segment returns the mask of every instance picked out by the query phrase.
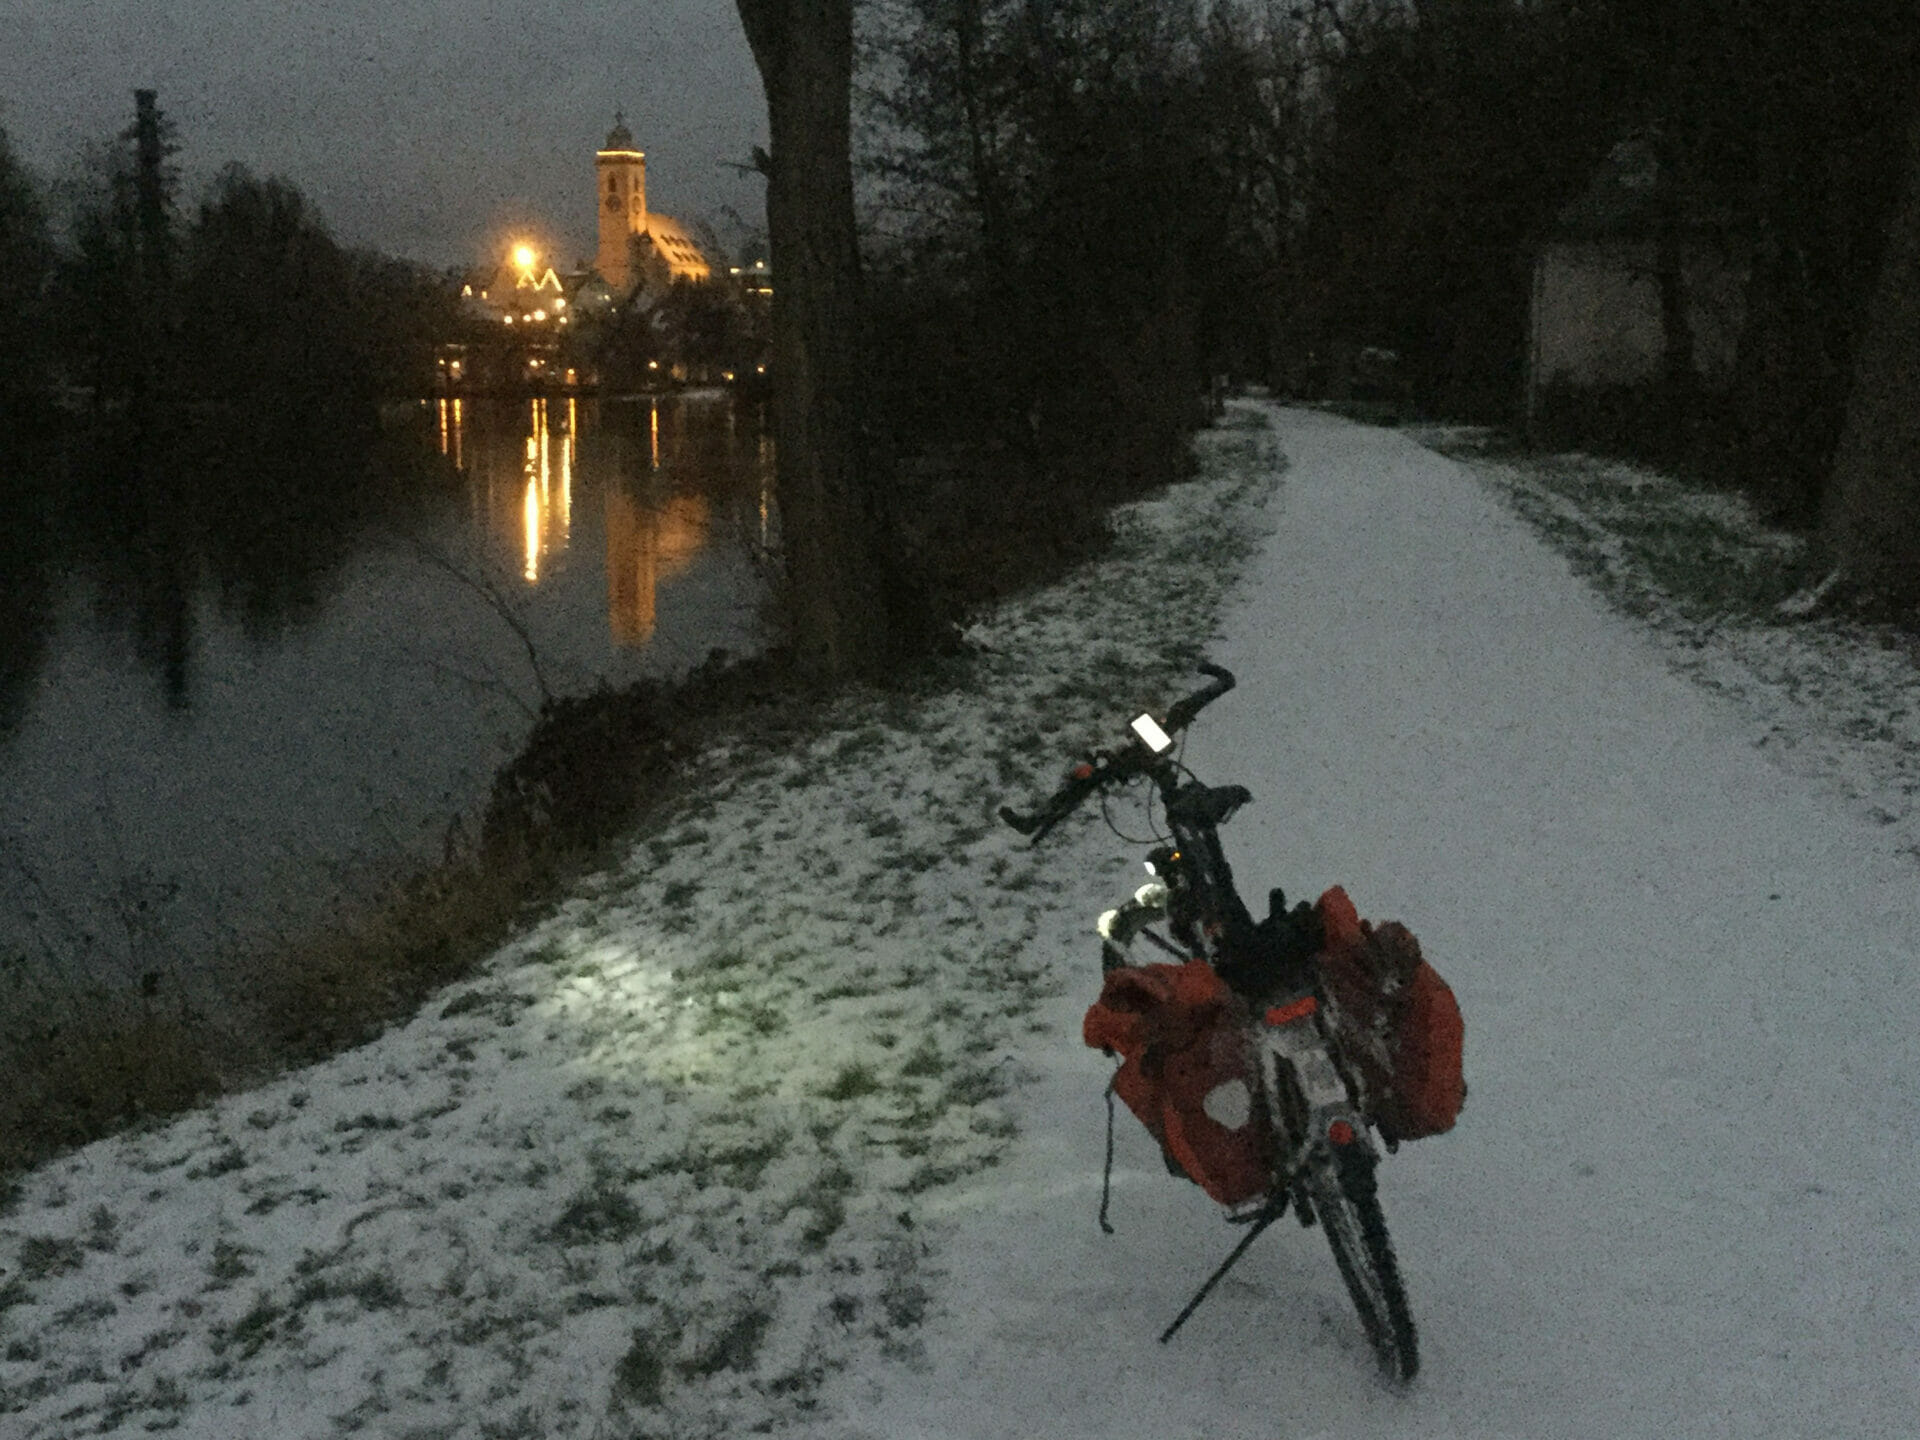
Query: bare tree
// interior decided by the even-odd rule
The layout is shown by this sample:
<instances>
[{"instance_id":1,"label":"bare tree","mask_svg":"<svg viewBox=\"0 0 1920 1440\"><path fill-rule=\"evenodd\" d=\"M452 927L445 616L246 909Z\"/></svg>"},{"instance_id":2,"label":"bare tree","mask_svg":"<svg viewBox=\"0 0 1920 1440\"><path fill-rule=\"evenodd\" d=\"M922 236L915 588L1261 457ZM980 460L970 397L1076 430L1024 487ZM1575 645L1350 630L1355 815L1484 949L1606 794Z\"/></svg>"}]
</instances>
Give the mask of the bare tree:
<instances>
[{"instance_id":1,"label":"bare tree","mask_svg":"<svg viewBox=\"0 0 1920 1440\"><path fill-rule=\"evenodd\" d=\"M1854 383L1834 464L1825 515L1825 535L1835 557L1858 588L1908 606L1920 604L1920 337L1920 113L1917 109L1910 129L1903 199L1893 212L1876 288L1857 352Z\"/></svg>"},{"instance_id":2,"label":"bare tree","mask_svg":"<svg viewBox=\"0 0 1920 1440\"><path fill-rule=\"evenodd\" d=\"M881 519L869 475L863 471L859 422L861 283L851 171L852 0L735 0L767 95L771 154L762 161L768 182L768 223L775 288L772 317L773 395L778 494L794 655L803 674L823 681L881 668L892 652Z\"/></svg>"}]
</instances>

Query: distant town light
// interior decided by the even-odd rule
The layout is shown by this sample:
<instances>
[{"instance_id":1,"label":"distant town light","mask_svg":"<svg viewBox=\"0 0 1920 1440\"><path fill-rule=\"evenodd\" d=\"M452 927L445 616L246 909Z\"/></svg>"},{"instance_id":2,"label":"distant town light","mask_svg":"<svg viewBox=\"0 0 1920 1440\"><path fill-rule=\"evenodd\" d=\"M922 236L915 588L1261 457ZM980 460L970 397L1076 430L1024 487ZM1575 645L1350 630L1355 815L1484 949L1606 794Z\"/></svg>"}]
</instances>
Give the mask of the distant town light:
<instances>
[{"instance_id":1,"label":"distant town light","mask_svg":"<svg viewBox=\"0 0 1920 1440\"><path fill-rule=\"evenodd\" d=\"M513 256L515 262L522 270L531 270L537 259L537 254L531 246L522 243L514 249Z\"/></svg>"}]
</instances>

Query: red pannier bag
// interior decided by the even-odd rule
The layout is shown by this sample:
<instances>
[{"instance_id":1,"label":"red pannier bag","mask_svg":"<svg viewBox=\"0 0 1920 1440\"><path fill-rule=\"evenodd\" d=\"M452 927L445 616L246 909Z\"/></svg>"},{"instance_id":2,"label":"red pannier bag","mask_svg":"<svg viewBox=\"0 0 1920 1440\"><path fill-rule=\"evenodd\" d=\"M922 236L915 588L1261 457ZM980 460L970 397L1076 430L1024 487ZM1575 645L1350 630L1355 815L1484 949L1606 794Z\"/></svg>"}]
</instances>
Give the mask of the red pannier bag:
<instances>
[{"instance_id":1,"label":"red pannier bag","mask_svg":"<svg viewBox=\"0 0 1920 1440\"><path fill-rule=\"evenodd\" d=\"M1387 1139L1419 1139L1451 1129L1463 1107L1466 1091L1463 1073L1464 1024L1451 988L1422 957L1417 939L1396 921L1375 925L1361 919L1343 888L1336 886L1323 893L1316 905L1324 933L1323 949L1317 959L1341 1053L1361 1072L1375 1121Z\"/></svg>"},{"instance_id":2,"label":"red pannier bag","mask_svg":"<svg viewBox=\"0 0 1920 1440\"><path fill-rule=\"evenodd\" d=\"M1100 998L1087 1010L1082 1029L1086 1044L1123 1057L1111 1087L1161 1145L1169 1160L1220 1204L1235 1205L1265 1193L1270 1181L1268 1130L1253 1113L1254 1078L1245 1043L1245 1009L1206 961L1194 960L1182 965L1162 964L1123 967L1108 972Z\"/></svg>"}]
</instances>

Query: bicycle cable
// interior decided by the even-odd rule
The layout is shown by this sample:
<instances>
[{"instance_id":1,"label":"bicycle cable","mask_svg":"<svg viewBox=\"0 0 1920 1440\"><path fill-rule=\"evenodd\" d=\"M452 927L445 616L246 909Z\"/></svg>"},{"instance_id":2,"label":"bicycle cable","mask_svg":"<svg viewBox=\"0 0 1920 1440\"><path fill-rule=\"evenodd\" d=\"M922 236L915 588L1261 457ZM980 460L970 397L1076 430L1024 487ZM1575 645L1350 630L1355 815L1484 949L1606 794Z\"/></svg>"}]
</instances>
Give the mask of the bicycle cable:
<instances>
[{"instance_id":1,"label":"bicycle cable","mask_svg":"<svg viewBox=\"0 0 1920 1440\"><path fill-rule=\"evenodd\" d=\"M1149 826L1153 833L1150 839L1142 839L1130 836L1119 829L1111 814L1108 793L1103 789L1100 794L1102 818L1110 831L1128 845L1155 845L1169 838L1160 834L1152 819L1152 810L1154 791L1150 786L1147 806Z\"/></svg>"}]
</instances>

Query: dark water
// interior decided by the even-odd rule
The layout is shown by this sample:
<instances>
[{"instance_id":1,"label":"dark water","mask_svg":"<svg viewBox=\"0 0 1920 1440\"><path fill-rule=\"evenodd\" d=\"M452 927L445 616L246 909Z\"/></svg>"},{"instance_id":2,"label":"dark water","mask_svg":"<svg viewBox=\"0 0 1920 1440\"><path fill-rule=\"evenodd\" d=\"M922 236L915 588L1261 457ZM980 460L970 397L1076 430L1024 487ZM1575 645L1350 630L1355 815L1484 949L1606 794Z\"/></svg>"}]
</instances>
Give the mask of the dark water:
<instances>
[{"instance_id":1,"label":"dark water","mask_svg":"<svg viewBox=\"0 0 1920 1440\"><path fill-rule=\"evenodd\" d=\"M770 523L770 441L723 396L647 401L431 402L377 436L343 437L315 424L245 425L204 417L185 439L93 444L44 460L0 547L6 585L0 632L0 965L113 983L157 969L182 975L214 948L296 933L474 829L494 769L522 744L542 697L684 670L717 646L742 652L758 644L763 551Z\"/></svg>"}]
</instances>

